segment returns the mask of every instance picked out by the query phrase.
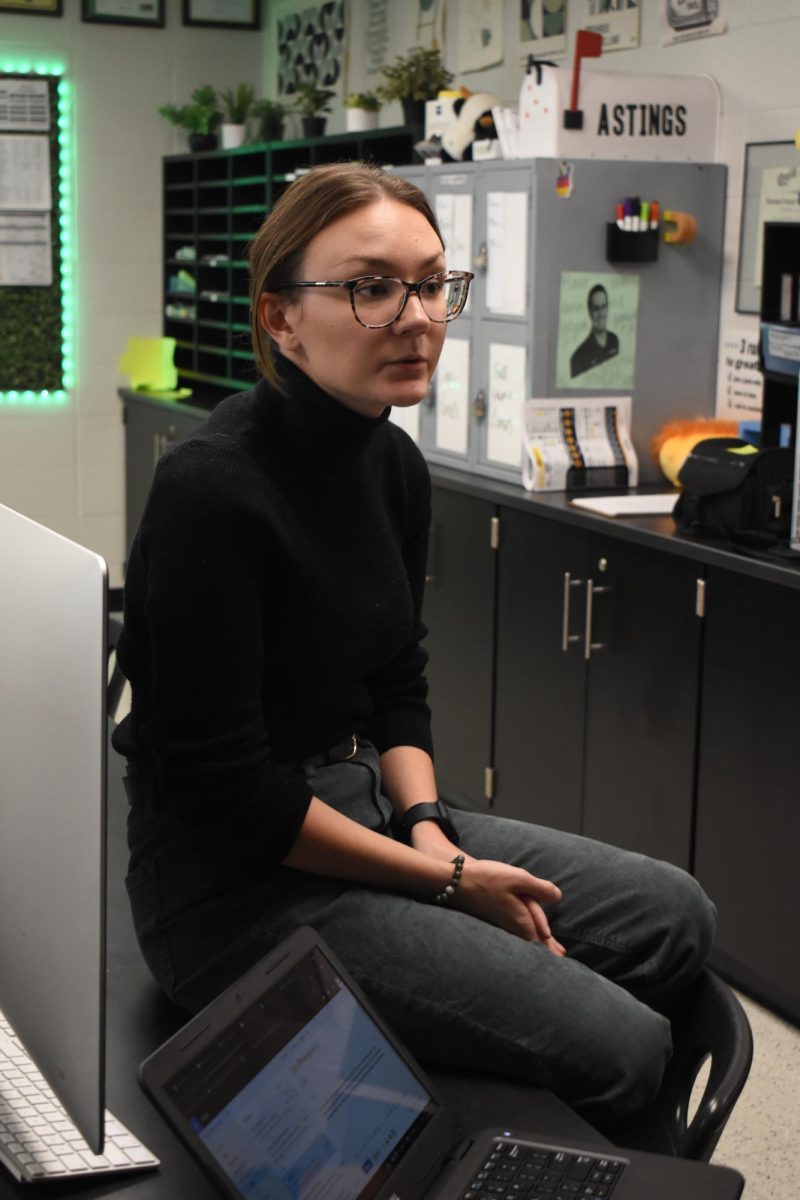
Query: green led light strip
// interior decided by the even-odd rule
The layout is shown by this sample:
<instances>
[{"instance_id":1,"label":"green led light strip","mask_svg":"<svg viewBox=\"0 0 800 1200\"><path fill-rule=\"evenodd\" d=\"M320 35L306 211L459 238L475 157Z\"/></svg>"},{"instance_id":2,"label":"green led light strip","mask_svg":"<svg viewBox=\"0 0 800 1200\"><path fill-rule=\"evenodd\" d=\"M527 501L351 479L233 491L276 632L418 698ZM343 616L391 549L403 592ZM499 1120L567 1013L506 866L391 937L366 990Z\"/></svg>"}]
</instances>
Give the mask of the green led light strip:
<instances>
[{"instance_id":1,"label":"green led light strip","mask_svg":"<svg viewBox=\"0 0 800 1200\"><path fill-rule=\"evenodd\" d=\"M65 67L58 63L0 60L0 75L58 77L57 90L58 192L58 233L60 249L61 343L61 387L48 390L0 390L0 405L25 407L36 406L55 406L67 404L69 390L75 385L75 312L76 308L75 287L75 251L72 123L72 88L70 82L62 78Z\"/></svg>"}]
</instances>

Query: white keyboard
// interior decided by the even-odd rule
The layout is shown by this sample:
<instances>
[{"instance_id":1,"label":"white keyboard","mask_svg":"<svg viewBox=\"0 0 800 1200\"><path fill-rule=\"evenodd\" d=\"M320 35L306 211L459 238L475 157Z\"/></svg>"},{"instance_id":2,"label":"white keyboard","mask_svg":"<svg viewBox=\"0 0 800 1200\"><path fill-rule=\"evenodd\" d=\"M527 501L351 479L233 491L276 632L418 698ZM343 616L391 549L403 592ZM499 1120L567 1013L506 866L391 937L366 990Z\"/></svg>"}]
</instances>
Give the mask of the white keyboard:
<instances>
[{"instance_id":1,"label":"white keyboard","mask_svg":"<svg viewBox=\"0 0 800 1200\"><path fill-rule=\"evenodd\" d=\"M145 1169L159 1166L159 1160L129 1131L106 1110L105 1116L104 1149L100 1156L93 1153L22 1046L9 1024L0 1012L0 1160L19 1182L30 1182Z\"/></svg>"}]
</instances>

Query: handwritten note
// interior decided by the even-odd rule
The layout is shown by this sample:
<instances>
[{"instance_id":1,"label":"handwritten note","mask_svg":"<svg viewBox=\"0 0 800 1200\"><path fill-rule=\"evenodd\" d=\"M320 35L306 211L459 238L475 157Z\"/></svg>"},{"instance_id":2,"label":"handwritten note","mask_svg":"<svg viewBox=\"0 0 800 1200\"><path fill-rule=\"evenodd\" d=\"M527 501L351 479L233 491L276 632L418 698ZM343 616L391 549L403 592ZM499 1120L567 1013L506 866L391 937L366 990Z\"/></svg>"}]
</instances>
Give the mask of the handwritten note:
<instances>
[{"instance_id":1,"label":"handwritten note","mask_svg":"<svg viewBox=\"0 0 800 1200\"><path fill-rule=\"evenodd\" d=\"M487 456L490 461L516 467L522 466L522 413L527 390L526 381L526 350L524 346L496 343L491 343L489 350L489 378Z\"/></svg>"}]
</instances>

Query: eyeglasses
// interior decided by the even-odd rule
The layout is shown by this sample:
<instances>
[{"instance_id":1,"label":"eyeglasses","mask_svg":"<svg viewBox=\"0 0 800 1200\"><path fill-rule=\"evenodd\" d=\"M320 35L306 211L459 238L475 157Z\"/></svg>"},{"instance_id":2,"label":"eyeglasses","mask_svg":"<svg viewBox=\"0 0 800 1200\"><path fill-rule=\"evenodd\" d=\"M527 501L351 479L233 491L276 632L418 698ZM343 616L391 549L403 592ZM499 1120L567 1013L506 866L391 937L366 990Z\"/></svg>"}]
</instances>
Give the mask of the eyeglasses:
<instances>
[{"instance_id":1,"label":"eyeglasses","mask_svg":"<svg viewBox=\"0 0 800 1200\"><path fill-rule=\"evenodd\" d=\"M445 271L435 273L414 283L391 277L372 275L339 281L299 281L280 285L276 291L299 287L328 288L345 288L349 290L352 309L356 319L362 326L372 329L389 326L401 316L410 295L416 295L429 319L443 324L458 317L463 310L468 296L469 285L474 276L471 272Z\"/></svg>"}]
</instances>

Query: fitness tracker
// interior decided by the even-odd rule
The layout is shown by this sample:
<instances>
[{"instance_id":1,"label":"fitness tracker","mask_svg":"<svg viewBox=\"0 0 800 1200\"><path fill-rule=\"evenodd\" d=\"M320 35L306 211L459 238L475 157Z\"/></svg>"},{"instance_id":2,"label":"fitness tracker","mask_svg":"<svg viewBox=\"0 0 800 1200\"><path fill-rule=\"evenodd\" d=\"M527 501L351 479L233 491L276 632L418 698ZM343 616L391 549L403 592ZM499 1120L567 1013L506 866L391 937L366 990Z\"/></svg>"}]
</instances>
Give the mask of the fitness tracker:
<instances>
[{"instance_id":1,"label":"fitness tracker","mask_svg":"<svg viewBox=\"0 0 800 1200\"><path fill-rule=\"evenodd\" d=\"M398 821L398 830L400 839L410 844L410 833L414 825L421 821L431 820L438 824L447 837L454 845L458 845L459 840L448 810L443 801L439 799L434 803L418 803L407 810Z\"/></svg>"}]
</instances>

